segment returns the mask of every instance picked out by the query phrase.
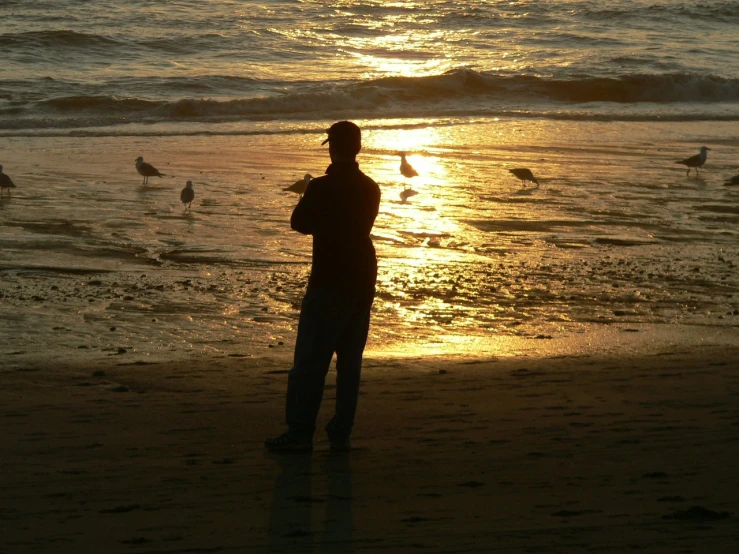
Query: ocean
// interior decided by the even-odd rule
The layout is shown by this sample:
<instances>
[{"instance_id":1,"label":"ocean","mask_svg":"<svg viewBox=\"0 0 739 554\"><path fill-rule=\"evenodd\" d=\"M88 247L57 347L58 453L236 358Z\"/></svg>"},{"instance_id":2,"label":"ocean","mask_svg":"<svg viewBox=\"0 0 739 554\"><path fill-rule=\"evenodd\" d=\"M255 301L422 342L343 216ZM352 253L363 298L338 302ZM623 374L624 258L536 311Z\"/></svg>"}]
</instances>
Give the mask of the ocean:
<instances>
[{"instance_id":1,"label":"ocean","mask_svg":"<svg viewBox=\"0 0 739 554\"><path fill-rule=\"evenodd\" d=\"M736 56L739 6L733 1L678 2L670 0L652 1L456 2L433 0L420 2L224 1L82 1L4 1L0 4L4 22L0 43L5 56L0 77L0 133L5 136L38 133L138 134L143 124L152 133L177 133L218 124L211 132L263 132L264 123L289 123L293 130L315 129L308 123L352 117L366 119L410 118L533 117L586 120L705 120L736 121L739 117L739 61Z\"/></svg>"},{"instance_id":2,"label":"ocean","mask_svg":"<svg viewBox=\"0 0 739 554\"><path fill-rule=\"evenodd\" d=\"M289 216L297 198L282 189L307 173L321 175L329 159L320 143L330 122L351 118L365 131L360 164L383 188L383 202L374 232L381 268L369 351L377 355L514 355L524 351L553 353L634 341L648 329L681 328L734 336L739 322L738 189L724 183L739 171L739 37L739 3L728 1L389 2L373 1L39 1L3 0L0 77L0 162L18 186L0 202L0 353L11 366L36 358L145 360L171 357L289 355L310 263L310 240L289 231ZM143 187L133 163L139 155L168 175ZM697 174L674 162L698 153L700 146L710 147L707 164ZM179 190L193 179L197 196L189 213L179 204ZM530 167L541 185L523 187L508 169ZM421 175L409 181L397 172L402 150ZM404 202L399 194L407 186L419 193Z\"/></svg>"}]
</instances>

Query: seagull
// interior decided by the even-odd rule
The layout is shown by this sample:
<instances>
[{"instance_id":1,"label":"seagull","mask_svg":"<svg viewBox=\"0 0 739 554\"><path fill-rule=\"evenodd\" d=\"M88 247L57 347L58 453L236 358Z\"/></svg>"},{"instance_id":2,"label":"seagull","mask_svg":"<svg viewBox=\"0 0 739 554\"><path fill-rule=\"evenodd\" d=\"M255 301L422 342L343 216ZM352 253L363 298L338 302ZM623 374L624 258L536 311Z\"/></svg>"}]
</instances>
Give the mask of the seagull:
<instances>
[{"instance_id":1,"label":"seagull","mask_svg":"<svg viewBox=\"0 0 739 554\"><path fill-rule=\"evenodd\" d=\"M400 192L400 197L402 202L405 203L409 197L410 197L414 196L418 194L418 192L406 186L405 186L404 190Z\"/></svg>"},{"instance_id":2,"label":"seagull","mask_svg":"<svg viewBox=\"0 0 739 554\"><path fill-rule=\"evenodd\" d=\"M182 189L180 197L183 204L186 205L185 212L189 209L192 202L194 200L195 194L192 181L187 181L186 187Z\"/></svg>"},{"instance_id":3,"label":"seagull","mask_svg":"<svg viewBox=\"0 0 739 554\"><path fill-rule=\"evenodd\" d=\"M401 158L400 171L402 175L408 178L412 178L413 177L418 176L418 172L412 167L406 159L406 152L399 152L398 154Z\"/></svg>"},{"instance_id":4,"label":"seagull","mask_svg":"<svg viewBox=\"0 0 739 554\"><path fill-rule=\"evenodd\" d=\"M136 160L136 168L139 174L144 177L143 185L148 185L148 177L155 176L162 177L166 174L161 174L155 167L148 163L144 162L143 157L139 156Z\"/></svg>"},{"instance_id":5,"label":"seagull","mask_svg":"<svg viewBox=\"0 0 739 554\"><path fill-rule=\"evenodd\" d=\"M526 168L515 168L508 171L521 180L524 188L526 187L526 181L531 181L537 184L537 188L539 185L538 180L534 176L530 169Z\"/></svg>"},{"instance_id":6,"label":"seagull","mask_svg":"<svg viewBox=\"0 0 739 554\"><path fill-rule=\"evenodd\" d=\"M687 174L688 176L691 168L695 168L696 172L696 175L698 175L698 167L702 167L705 163L707 159L707 153L710 149L704 146L700 147L700 153L682 160L674 163L686 165L688 167Z\"/></svg>"},{"instance_id":7,"label":"seagull","mask_svg":"<svg viewBox=\"0 0 739 554\"><path fill-rule=\"evenodd\" d=\"M313 178L310 174L306 173L303 179L297 181L293 184L289 186L282 189L284 191L288 191L298 193L301 199L308 185Z\"/></svg>"},{"instance_id":8,"label":"seagull","mask_svg":"<svg viewBox=\"0 0 739 554\"><path fill-rule=\"evenodd\" d=\"M0 198L2 198L2 191L7 188L9 197L11 196L10 189L12 188L16 188L16 186L12 180L9 176L3 173L3 167L4 166L0 165Z\"/></svg>"},{"instance_id":9,"label":"seagull","mask_svg":"<svg viewBox=\"0 0 739 554\"><path fill-rule=\"evenodd\" d=\"M727 186L739 185L739 175L735 175L725 181L724 185ZM1 170L1 165L0 168Z\"/></svg>"}]
</instances>

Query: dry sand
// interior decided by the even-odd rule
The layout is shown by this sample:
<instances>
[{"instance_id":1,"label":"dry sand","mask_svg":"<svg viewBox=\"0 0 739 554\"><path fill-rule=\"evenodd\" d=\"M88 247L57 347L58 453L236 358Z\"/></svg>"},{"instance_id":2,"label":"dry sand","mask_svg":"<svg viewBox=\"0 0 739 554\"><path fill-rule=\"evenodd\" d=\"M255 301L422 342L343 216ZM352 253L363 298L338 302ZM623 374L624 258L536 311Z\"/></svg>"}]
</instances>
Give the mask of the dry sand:
<instances>
[{"instance_id":1,"label":"dry sand","mask_svg":"<svg viewBox=\"0 0 739 554\"><path fill-rule=\"evenodd\" d=\"M430 359L367 359L353 450L347 455L330 454L321 431L313 455L268 455L261 442L281 429L287 361L283 358L195 360L187 364L126 364L95 367L35 367L0 373L3 430L1 451L0 551L4 554L47 553L322 552L579 552L731 553L739 546L739 472L739 347L704 346L639 354L526 357L459 362ZM319 424L329 417L333 390L329 384Z\"/></svg>"}]
</instances>

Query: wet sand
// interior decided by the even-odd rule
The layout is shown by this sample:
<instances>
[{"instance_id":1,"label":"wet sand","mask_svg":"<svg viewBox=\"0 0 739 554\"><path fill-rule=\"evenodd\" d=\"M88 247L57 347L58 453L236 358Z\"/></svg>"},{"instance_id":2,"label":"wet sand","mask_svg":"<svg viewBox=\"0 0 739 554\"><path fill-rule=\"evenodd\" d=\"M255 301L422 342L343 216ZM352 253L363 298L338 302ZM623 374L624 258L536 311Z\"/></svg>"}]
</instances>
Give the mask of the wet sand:
<instances>
[{"instance_id":1,"label":"wet sand","mask_svg":"<svg viewBox=\"0 0 739 554\"><path fill-rule=\"evenodd\" d=\"M456 125L422 125L411 129L383 128L369 121L360 166L380 183L384 196L373 234L381 265L369 347L374 354L500 355L500 339L536 339L545 356L572 352L557 345L617 326L629 337L652 325L697 330L699 334L736 334L739 318L738 191L724 185L725 177L736 174L736 127L727 123L592 122L489 120ZM274 123L274 134L252 135L22 137L0 138L5 168L19 188L0 203L0 360L17 367L39 360L98 362L121 355L149 362L187 361L194 356L271 355L293 343L300 304L310 266L311 240L289 230L289 218L298 196L282 189L308 172L320 176L328 161L323 132L294 134ZM412 150L409 159L421 175L410 184L420 193L404 204L398 195L408 183L399 171L399 150ZM713 149L700 177L688 176L676 162L704 144ZM168 175L144 187L133 161L140 155ZM532 167L542 186L523 189L509 168ZM179 198L186 180L195 182L195 202L186 214Z\"/></svg>"},{"instance_id":2,"label":"wet sand","mask_svg":"<svg viewBox=\"0 0 739 554\"><path fill-rule=\"evenodd\" d=\"M320 430L313 455L267 455L261 444L265 437L281 431L286 357L202 359L186 363L131 363L119 359L118 365L38 365L0 373L2 487L0 553L348 552L679 552L727 553L736 551L739 493L735 462L739 454L739 347L714 345L667 348L635 354L502 358L461 362L432 358L367 359L353 450L347 455L331 454ZM332 370L319 424L327 422L332 404Z\"/></svg>"}]
</instances>

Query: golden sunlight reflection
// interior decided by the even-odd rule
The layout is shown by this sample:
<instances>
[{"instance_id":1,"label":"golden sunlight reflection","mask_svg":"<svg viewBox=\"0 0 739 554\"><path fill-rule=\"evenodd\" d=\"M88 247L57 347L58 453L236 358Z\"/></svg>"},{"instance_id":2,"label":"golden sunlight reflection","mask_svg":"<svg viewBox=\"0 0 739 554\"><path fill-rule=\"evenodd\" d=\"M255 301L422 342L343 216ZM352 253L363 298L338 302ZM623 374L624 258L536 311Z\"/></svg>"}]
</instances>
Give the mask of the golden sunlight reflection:
<instances>
[{"instance_id":1,"label":"golden sunlight reflection","mask_svg":"<svg viewBox=\"0 0 739 554\"><path fill-rule=\"evenodd\" d=\"M400 129L394 128L393 120L385 120L385 128L371 130L366 136L365 145L367 153L373 154L371 171L381 185L383 192L383 201L375 230L377 234L394 245L393 252L387 254L406 258L405 269L411 268L417 262L424 263L431 259L459 261L460 251L454 247L460 242L456 237L462 234L455 201L450 202L462 185L450 170L456 168L456 162L445 156L453 139L444 127L413 126ZM406 160L419 174L414 177L406 177L401 174L401 153L406 154ZM402 193L411 188L416 194L407 197ZM403 245L408 247L399 250Z\"/></svg>"},{"instance_id":2,"label":"golden sunlight reflection","mask_svg":"<svg viewBox=\"0 0 739 554\"><path fill-rule=\"evenodd\" d=\"M354 53L355 57L359 58L361 62L370 67L373 71L365 72L363 78L371 78L378 73L395 75L405 77L416 77L441 73L451 69L451 65L444 60L434 59L420 60L416 59L386 58L370 55Z\"/></svg>"},{"instance_id":3,"label":"golden sunlight reflection","mask_svg":"<svg viewBox=\"0 0 739 554\"><path fill-rule=\"evenodd\" d=\"M415 32L411 34L393 35L372 38L368 40L354 42L348 52L362 64L370 69L364 73L363 78L371 78L378 74L390 75L404 77L417 77L442 73L452 68L453 65L444 52L437 49L429 50L428 43L435 42L443 45L443 37L438 36L440 32L420 33Z\"/></svg>"},{"instance_id":4,"label":"golden sunlight reflection","mask_svg":"<svg viewBox=\"0 0 739 554\"><path fill-rule=\"evenodd\" d=\"M500 335L547 336L556 334L556 325L568 319L555 301L544 310L532 299L557 297L563 293L552 287L537 288L528 280L544 252L552 250L535 230L555 218L548 204L539 202L549 189L522 193L520 184L507 170L512 167L530 167L545 176L557 171L550 151L543 153L559 129L534 122L492 121L483 126L472 122L461 127L420 120L385 120L366 123L363 164L381 186L384 195L373 235L381 264L375 308L378 325L385 317L400 323L390 332L383 328L382 351L411 356L424 354L475 351L504 356L520 348L520 341L506 342ZM419 175L407 178L401 174L401 152L407 152L406 159ZM521 250L519 229L530 229L533 239ZM418 193L405 199L399 194L408 186ZM548 321L552 332L542 333L542 321ZM541 340L537 348L547 349ZM569 250L558 255L566 257Z\"/></svg>"},{"instance_id":5,"label":"golden sunlight reflection","mask_svg":"<svg viewBox=\"0 0 739 554\"><path fill-rule=\"evenodd\" d=\"M612 165L602 163L603 150L574 143L563 130L563 124L505 119L446 126L445 121L419 119L360 122L366 130L361 165L380 184L383 196L373 235L380 262L373 334L378 350L409 356L471 352L499 355L521 351L523 338L534 341L529 347L543 353L569 347L553 338L562 335L561 326L576 320L573 311L590 309L594 298L602 298L603 290L573 286L574 273L593 271L581 259L601 230L581 225L578 212L563 221L561 209L570 210L570 201L583 191L571 185L611 171ZM542 181L542 187L524 189L508 169L528 166ZM407 160L419 174L415 177L402 176L400 152L407 152ZM594 199L599 214L608 209L610 196ZM399 196L407 185L418 193L405 199ZM593 136L602 136L603 126L594 124ZM567 179L561 179L562 167L567 167ZM618 296L624 292L615 288L609 293ZM575 154L583 163L572 164Z\"/></svg>"},{"instance_id":6,"label":"golden sunlight reflection","mask_svg":"<svg viewBox=\"0 0 739 554\"><path fill-rule=\"evenodd\" d=\"M392 315L395 320L403 322L398 329L398 344L419 345L426 342L421 335L447 332L451 328L462 329L470 323L469 311L474 303L473 291L468 289L468 281L456 271L452 275L445 268L464 268L469 259L477 257L466 244L469 229L461 221L460 206L467 203L464 190L469 186L457 161L448 155L457 137L450 136L447 128L422 126L422 122L406 124L398 130L394 121L383 121L383 128L373 129L367 133L365 141L368 169L382 187L383 199L373 235L381 259L393 259L392 263L383 264L380 277L382 294L377 303L378 310ZM401 153L406 153L406 160L417 172L418 176L408 177L401 174ZM417 194L405 199L401 193L411 187Z\"/></svg>"},{"instance_id":7,"label":"golden sunlight reflection","mask_svg":"<svg viewBox=\"0 0 739 554\"><path fill-rule=\"evenodd\" d=\"M486 337L453 333L441 333L426 341L417 341L399 340L389 345L385 344L379 349L375 351L370 343L366 351L370 355L386 355L409 357L447 356L451 353L458 355L462 353L472 356L479 356L480 354L491 355L498 357L509 357L520 355L525 345L522 340L516 337L491 335Z\"/></svg>"}]
</instances>

